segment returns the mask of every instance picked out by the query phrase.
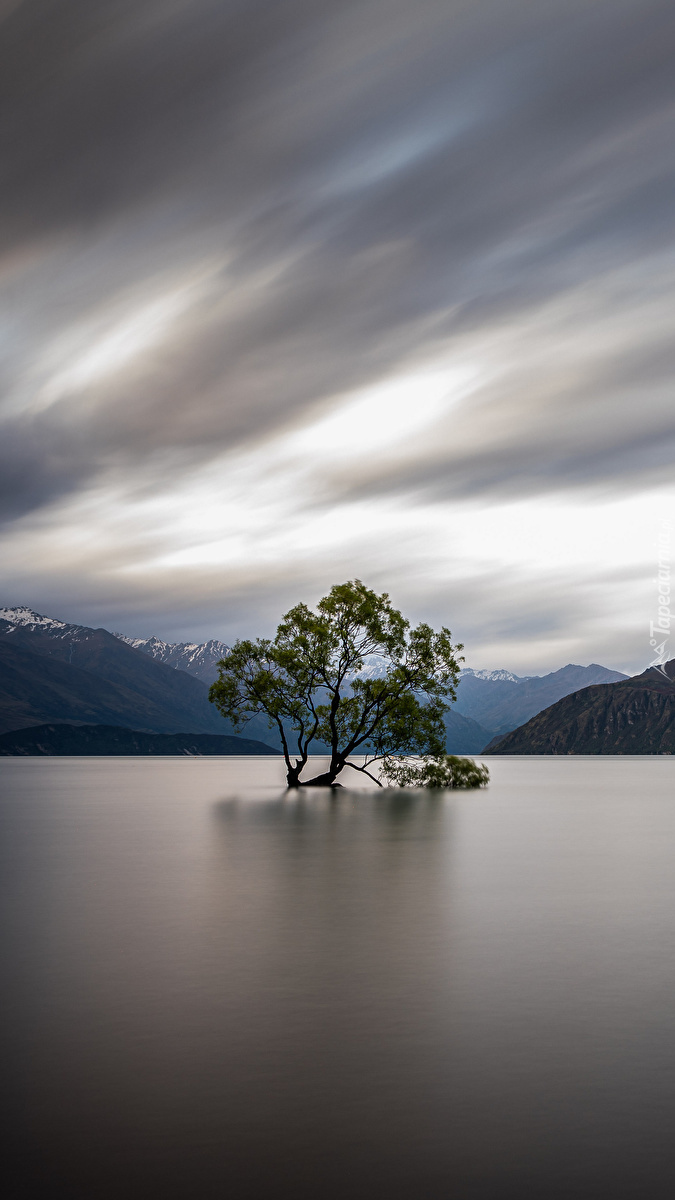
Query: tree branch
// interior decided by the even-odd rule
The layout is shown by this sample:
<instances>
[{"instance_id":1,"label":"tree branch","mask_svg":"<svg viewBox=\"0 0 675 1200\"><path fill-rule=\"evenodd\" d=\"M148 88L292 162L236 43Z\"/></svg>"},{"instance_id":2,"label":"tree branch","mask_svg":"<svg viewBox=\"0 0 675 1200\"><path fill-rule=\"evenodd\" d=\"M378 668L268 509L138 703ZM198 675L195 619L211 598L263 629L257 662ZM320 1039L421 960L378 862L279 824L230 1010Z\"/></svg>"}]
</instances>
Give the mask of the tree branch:
<instances>
[{"instance_id":1,"label":"tree branch","mask_svg":"<svg viewBox=\"0 0 675 1200\"><path fill-rule=\"evenodd\" d=\"M382 783L366 769L365 765L361 767L357 766L351 761L346 761L344 765L350 767L355 770L365 774L375 782L379 787L383 787Z\"/></svg>"}]
</instances>

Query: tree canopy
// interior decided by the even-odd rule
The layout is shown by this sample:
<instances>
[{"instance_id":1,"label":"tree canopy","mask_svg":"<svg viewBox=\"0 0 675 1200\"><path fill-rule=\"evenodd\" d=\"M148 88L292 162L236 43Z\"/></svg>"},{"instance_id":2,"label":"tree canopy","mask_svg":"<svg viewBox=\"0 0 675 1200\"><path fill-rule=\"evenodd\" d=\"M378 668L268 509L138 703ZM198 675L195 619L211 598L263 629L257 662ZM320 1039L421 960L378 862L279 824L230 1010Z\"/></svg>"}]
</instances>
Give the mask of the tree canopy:
<instances>
[{"instance_id":1,"label":"tree canopy","mask_svg":"<svg viewBox=\"0 0 675 1200\"><path fill-rule=\"evenodd\" d=\"M346 766L380 781L368 768L380 763L393 783L397 769L404 769L410 756L422 756L427 763L445 761L445 731L443 719L458 683L461 644L453 645L449 628L436 632L425 622L413 628L384 593L379 595L357 580L334 586L313 610L300 602L284 616L273 639L239 640L218 664L219 678L210 688L210 699L238 730L255 714L262 714L278 732L283 749L289 786L332 785ZM313 743L321 743L329 749L328 769L313 778L302 780ZM410 763L399 782L413 782ZM420 786L435 786L418 772ZM352 761L353 755L364 756L363 764Z\"/></svg>"}]
</instances>

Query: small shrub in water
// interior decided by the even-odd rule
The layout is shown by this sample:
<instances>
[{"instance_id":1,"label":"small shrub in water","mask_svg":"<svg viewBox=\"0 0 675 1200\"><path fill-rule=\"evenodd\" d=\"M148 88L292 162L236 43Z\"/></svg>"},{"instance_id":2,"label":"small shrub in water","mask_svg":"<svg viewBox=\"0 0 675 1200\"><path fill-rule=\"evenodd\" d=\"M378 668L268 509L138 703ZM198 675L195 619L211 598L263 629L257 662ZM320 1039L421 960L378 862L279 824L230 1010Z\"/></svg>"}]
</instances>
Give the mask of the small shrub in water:
<instances>
[{"instance_id":1,"label":"small shrub in water","mask_svg":"<svg viewBox=\"0 0 675 1200\"><path fill-rule=\"evenodd\" d=\"M489 780L489 771L487 767L477 764L473 759L447 754L436 757L428 757L417 762L390 759L384 763L383 776L391 786L439 789L472 789L486 786Z\"/></svg>"}]
</instances>

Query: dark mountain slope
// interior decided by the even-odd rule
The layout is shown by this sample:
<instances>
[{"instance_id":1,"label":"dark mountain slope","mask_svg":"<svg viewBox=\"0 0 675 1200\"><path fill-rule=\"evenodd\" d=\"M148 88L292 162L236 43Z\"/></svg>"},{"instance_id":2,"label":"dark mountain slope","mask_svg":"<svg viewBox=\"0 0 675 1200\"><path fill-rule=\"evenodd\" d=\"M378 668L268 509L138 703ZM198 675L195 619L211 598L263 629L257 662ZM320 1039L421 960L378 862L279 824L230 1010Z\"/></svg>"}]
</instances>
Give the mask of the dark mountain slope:
<instances>
[{"instance_id":1,"label":"dark mountain slope","mask_svg":"<svg viewBox=\"0 0 675 1200\"><path fill-rule=\"evenodd\" d=\"M446 730L446 750L452 754L471 754L480 753L491 735L491 731L485 728L474 720L456 711L454 705L445 715L444 721Z\"/></svg>"},{"instance_id":2,"label":"dark mountain slope","mask_svg":"<svg viewBox=\"0 0 675 1200\"><path fill-rule=\"evenodd\" d=\"M181 732L187 729L195 732L218 733L228 732L226 723L208 700L208 688L197 679L154 660L122 642L104 630L70 627L60 636L53 636L49 631L0 621L0 729L9 730L51 721L113 724L156 732Z\"/></svg>"},{"instance_id":3,"label":"dark mountain slope","mask_svg":"<svg viewBox=\"0 0 675 1200\"><path fill-rule=\"evenodd\" d=\"M652 667L639 676L618 683L592 686L571 694L537 715L519 728L491 742L484 752L498 755L523 754L550 755L571 754L675 754L675 659L666 666L668 680Z\"/></svg>"},{"instance_id":4,"label":"dark mountain slope","mask_svg":"<svg viewBox=\"0 0 675 1200\"><path fill-rule=\"evenodd\" d=\"M171 723L164 708L141 698L128 689L108 682L69 664L34 654L0 639L0 732L15 730L45 722L120 723L134 717L136 724L147 729L158 728L171 731Z\"/></svg>"},{"instance_id":5,"label":"dark mountain slope","mask_svg":"<svg viewBox=\"0 0 675 1200\"><path fill-rule=\"evenodd\" d=\"M200 716L221 729L222 717L215 721L213 707L208 704L207 687L192 676L174 669L129 646L104 629L94 629L78 626L66 626L64 631L53 632L24 625L8 626L6 622L0 622L0 639L25 650L75 666L111 683L130 689L136 694L156 703L161 699L163 709L175 709L177 717L180 713L186 714L195 706L201 710Z\"/></svg>"},{"instance_id":6,"label":"dark mountain slope","mask_svg":"<svg viewBox=\"0 0 675 1200\"><path fill-rule=\"evenodd\" d=\"M0 756L127 756L176 755L189 756L234 755L277 756L280 752L258 741L230 736L185 733L169 734L156 734L105 725L46 724L0 735Z\"/></svg>"},{"instance_id":7,"label":"dark mountain slope","mask_svg":"<svg viewBox=\"0 0 675 1200\"><path fill-rule=\"evenodd\" d=\"M512 730L568 694L593 684L604 684L628 679L625 675L594 663L586 667L569 663L565 668L541 677L533 677L516 680L485 679L469 673L462 675L457 692L456 711L470 717L486 728L499 733Z\"/></svg>"}]
</instances>

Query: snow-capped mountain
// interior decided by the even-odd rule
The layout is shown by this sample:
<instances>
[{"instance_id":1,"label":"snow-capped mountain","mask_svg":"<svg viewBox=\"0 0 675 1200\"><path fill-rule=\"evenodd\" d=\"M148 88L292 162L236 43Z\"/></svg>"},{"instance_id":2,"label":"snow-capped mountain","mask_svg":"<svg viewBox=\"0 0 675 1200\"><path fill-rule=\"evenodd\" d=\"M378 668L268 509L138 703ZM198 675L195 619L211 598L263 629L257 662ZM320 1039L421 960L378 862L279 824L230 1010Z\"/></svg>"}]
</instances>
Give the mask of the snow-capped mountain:
<instances>
[{"instance_id":1,"label":"snow-capped mountain","mask_svg":"<svg viewBox=\"0 0 675 1200\"><path fill-rule=\"evenodd\" d=\"M67 636L68 630L75 630L79 627L38 613L24 605L0 608L0 619L5 621L14 626L48 630L58 637L59 630L63 631L63 636Z\"/></svg>"},{"instance_id":2,"label":"snow-capped mountain","mask_svg":"<svg viewBox=\"0 0 675 1200\"><path fill-rule=\"evenodd\" d=\"M530 678L535 678L530 676L524 677L520 677L507 670L503 669L485 670L487 669L475 670L469 667L460 669L460 679L468 676L489 681L507 681L517 683L523 682Z\"/></svg>"},{"instance_id":3,"label":"snow-capped mountain","mask_svg":"<svg viewBox=\"0 0 675 1200\"><path fill-rule=\"evenodd\" d=\"M168 643L154 637L143 639L129 637L115 632L115 638L155 659L210 683L217 678L216 664L229 649L223 641L213 640L204 643ZM16 629L46 633L50 638L74 642L89 640L95 631L91 628L69 623L38 613L24 605L0 608L0 619Z\"/></svg>"},{"instance_id":4,"label":"snow-capped mountain","mask_svg":"<svg viewBox=\"0 0 675 1200\"><path fill-rule=\"evenodd\" d=\"M28 637L32 634L48 639L52 643L63 642L70 646L88 641L95 629L63 621L37 612L24 605L0 608L0 629L3 629L3 636L11 638L15 635L18 638ZM3 621L9 628L3 627Z\"/></svg>"},{"instance_id":5,"label":"snow-capped mountain","mask_svg":"<svg viewBox=\"0 0 675 1200\"><path fill-rule=\"evenodd\" d=\"M597 664L591 664L585 667L577 664L569 664L565 667L542 676L517 677L504 670L484 671L463 670L457 692L456 711L474 719L485 728L506 732L524 723L536 714L574 691L596 684L616 682L627 677Z\"/></svg>"},{"instance_id":6,"label":"snow-capped mountain","mask_svg":"<svg viewBox=\"0 0 675 1200\"><path fill-rule=\"evenodd\" d=\"M133 638L115 632L116 637L127 644L176 669L184 671L200 679L205 683L210 684L218 678L217 664L227 652L229 648L224 642L214 639L201 643L168 643L153 636L146 639Z\"/></svg>"},{"instance_id":7,"label":"snow-capped mountain","mask_svg":"<svg viewBox=\"0 0 675 1200\"><path fill-rule=\"evenodd\" d=\"M364 657L363 666L357 671L353 672L353 678L374 679L381 678L386 674L387 668L386 660L380 655L376 654L371 654Z\"/></svg>"}]
</instances>

